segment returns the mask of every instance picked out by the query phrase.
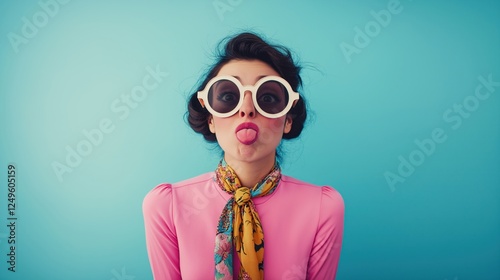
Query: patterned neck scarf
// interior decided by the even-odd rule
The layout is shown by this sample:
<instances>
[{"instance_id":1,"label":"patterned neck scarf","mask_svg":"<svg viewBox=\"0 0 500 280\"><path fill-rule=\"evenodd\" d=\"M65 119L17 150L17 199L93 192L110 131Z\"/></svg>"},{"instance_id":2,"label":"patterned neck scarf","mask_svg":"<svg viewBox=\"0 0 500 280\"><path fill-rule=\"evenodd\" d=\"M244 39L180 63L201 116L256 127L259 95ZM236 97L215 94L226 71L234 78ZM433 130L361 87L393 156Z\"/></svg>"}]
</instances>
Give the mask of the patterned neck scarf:
<instances>
[{"instance_id":1,"label":"patterned neck scarf","mask_svg":"<svg viewBox=\"0 0 500 280\"><path fill-rule=\"evenodd\" d=\"M238 255L241 265L238 279L262 280L264 273L263 261L264 253L264 238L263 231L259 217L251 198L256 197L260 197L273 193L281 178L281 170L277 161L269 174L252 188L242 186L233 169L222 160L215 171L217 184L226 192L233 196L226 204L219 219L215 243L215 279L233 280L233 244Z\"/></svg>"}]
</instances>

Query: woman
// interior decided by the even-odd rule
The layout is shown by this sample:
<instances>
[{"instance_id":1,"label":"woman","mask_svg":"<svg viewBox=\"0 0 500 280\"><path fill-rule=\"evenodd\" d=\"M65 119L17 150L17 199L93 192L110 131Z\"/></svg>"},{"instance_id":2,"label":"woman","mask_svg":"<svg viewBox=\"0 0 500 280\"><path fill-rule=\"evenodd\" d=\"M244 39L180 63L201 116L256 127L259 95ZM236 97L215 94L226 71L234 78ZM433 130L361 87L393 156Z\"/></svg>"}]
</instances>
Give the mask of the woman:
<instances>
[{"instance_id":1,"label":"woman","mask_svg":"<svg viewBox=\"0 0 500 280\"><path fill-rule=\"evenodd\" d=\"M216 63L208 73L197 92L192 94L188 103L188 120L191 127L208 141L217 142L223 151L223 157L216 170L179 183L158 185L145 196L143 207L148 254L155 279L310 279L334 279L340 255L343 228L344 204L340 194L330 186L317 187L282 174L277 159L277 149L282 139L291 139L300 136L306 117L306 107L303 97L297 92L301 85L300 67L295 64L289 51L284 46L272 46L253 33L243 33L228 39Z\"/></svg>"}]
</instances>

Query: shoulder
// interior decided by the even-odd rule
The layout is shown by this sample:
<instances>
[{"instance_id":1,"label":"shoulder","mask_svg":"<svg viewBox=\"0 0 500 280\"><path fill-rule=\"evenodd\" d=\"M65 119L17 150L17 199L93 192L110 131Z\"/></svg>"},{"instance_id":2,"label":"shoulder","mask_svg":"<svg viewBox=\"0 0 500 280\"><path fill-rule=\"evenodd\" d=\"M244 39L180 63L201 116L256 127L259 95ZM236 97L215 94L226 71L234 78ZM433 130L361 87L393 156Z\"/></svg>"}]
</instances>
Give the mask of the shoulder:
<instances>
[{"instance_id":1,"label":"shoulder","mask_svg":"<svg viewBox=\"0 0 500 280\"><path fill-rule=\"evenodd\" d=\"M300 180L290 176L284 175L282 175L281 180L281 181L287 190L287 191L312 192L310 191L315 192L317 193L321 191L320 186L316 185L303 181Z\"/></svg>"},{"instance_id":2,"label":"shoulder","mask_svg":"<svg viewBox=\"0 0 500 280\"><path fill-rule=\"evenodd\" d=\"M175 192L181 189L189 187L193 187L197 185L202 185L208 181L213 180L213 172L209 172L192 178L175 183L162 183L157 185L147 193L143 200L143 208L144 212L157 210L160 208L169 206L171 204L172 198Z\"/></svg>"},{"instance_id":3,"label":"shoulder","mask_svg":"<svg viewBox=\"0 0 500 280\"><path fill-rule=\"evenodd\" d=\"M342 201L342 198L339 192L334 188L330 186L322 185L324 186L317 185L303 181L287 175L282 175L281 181L282 181L286 188L291 188L304 191L307 190L312 190L325 196L329 199L338 201Z\"/></svg>"},{"instance_id":4,"label":"shoulder","mask_svg":"<svg viewBox=\"0 0 500 280\"><path fill-rule=\"evenodd\" d=\"M313 194L316 198L320 197L320 206L322 212L327 212L344 213L344 201L340 193L334 188L330 186L321 186L302 181L298 179L286 175L282 175L282 180L288 192L293 190L303 195L309 193Z\"/></svg>"},{"instance_id":5,"label":"shoulder","mask_svg":"<svg viewBox=\"0 0 500 280\"><path fill-rule=\"evenodd\" d=\"M332 187L327 186L323 186L322 188L321 186L322 192L321 210L327 213L332 213L338 215L342 215L343 217L344 212L345 204L344 206L344 201L341 195L337 190Z\"/></svg>"}]
</instances>

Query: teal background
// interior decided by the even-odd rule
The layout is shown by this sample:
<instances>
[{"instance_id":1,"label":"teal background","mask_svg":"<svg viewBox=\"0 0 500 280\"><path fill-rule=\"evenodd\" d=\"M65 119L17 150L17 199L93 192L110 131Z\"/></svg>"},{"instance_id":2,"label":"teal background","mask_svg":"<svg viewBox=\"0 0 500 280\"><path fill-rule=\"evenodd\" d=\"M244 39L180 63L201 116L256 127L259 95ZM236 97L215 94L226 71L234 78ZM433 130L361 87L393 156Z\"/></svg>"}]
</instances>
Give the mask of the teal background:
<instances>
[{"instance_id":1,"label":"teal background","mask_svg":"<svg viewBox=\"0 0 500 280\"><path fill-rule=\"evenodd\" d=\"M63 5L33 37L15 51L7 35L11 32L22 35L23 17L29 18L43 10L37 1L1 1L0 6L0 167L0 279L152 279L145 247L141 203L147 192L160 182L175 182L215 169L220 153L192 131L183 120L186 98L207 66L213 62L211 54L220 38L247 29L260 32L273 42L281 43L292 49L303 63L304 94L311 108L311 117L300 139L285 144L284 173L320 185L332 185L342 194L346 205L344 239L337 279L500 279L500 86L478 105L456 130L443 117L444 113L474 94L480 75L500 82L500 3L496 1L400 1L402 10L348 61L341 50L342 42L354 45L355 27L363 29L373 18L370 12L386 9L390 1L219 1L231 8L220 17L211 1L71 1ZM109 119L115 128L69 173L65 173L61 182L53 171L52 162L65 163L66 145L74 148L86 138L81 131L96 129L103 119ZM398 173L399 155L406 159L418 148L413 141L431 137L434 128L441 128L447 136L412 174L390 188L384 172ZM141 83L148 67L157 67L170 74L124 119L110 109L112 102ZM10 162L17 166L17 273L7 272L7 166Z\"/></svg>"}]
</instances>

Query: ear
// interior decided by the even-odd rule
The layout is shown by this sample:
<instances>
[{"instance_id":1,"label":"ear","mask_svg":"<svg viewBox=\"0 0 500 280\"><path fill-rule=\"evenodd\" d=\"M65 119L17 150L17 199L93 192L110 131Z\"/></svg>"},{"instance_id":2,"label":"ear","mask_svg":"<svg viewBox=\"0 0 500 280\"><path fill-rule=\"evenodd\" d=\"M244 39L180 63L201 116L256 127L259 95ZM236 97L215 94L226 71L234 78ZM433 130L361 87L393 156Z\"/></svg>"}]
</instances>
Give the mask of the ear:
<instances>
[{"instance_id":1,"label":"ear","mask_svg":"<svg viewBox=\"0 0 500 280\"><path fill-rule=\"evenodd\" d=\"M207 120L209 127L210 131L215 134L215 126L213 121L213 117L211 116L209 116L208 121Z\"/></svg>"},{"instance_id":2,"label":"ear","mask_svg":"<svg viewBox=\"0 0 500 280\"><path fill-rule=\"evenodd\" d=\"M202 108L205 108L205 105L203 99L199 98L198 98L200 105L201 103Z\"/></svg>"},{"instance_id":3,"label":"ear","mask_svg":"<svg viewBox=\"0 0 500 280\"><path fill-rule=\"evenodd\" d=\"M284 131L283 129L284 134L288 133L290 132L292 127L292 123L293 121L291 116L287 116L285 120L285 122Z\"/></svg>"}]
</instances>

